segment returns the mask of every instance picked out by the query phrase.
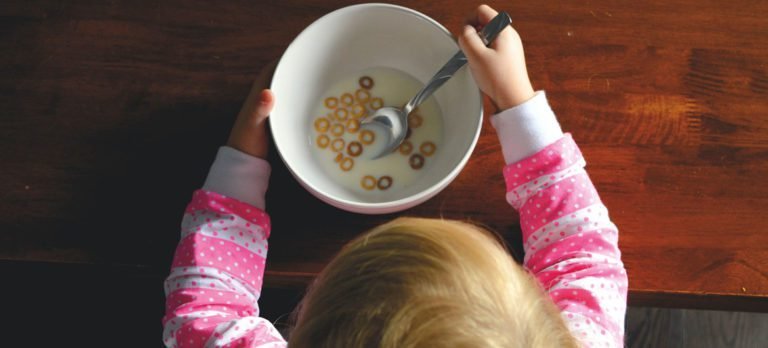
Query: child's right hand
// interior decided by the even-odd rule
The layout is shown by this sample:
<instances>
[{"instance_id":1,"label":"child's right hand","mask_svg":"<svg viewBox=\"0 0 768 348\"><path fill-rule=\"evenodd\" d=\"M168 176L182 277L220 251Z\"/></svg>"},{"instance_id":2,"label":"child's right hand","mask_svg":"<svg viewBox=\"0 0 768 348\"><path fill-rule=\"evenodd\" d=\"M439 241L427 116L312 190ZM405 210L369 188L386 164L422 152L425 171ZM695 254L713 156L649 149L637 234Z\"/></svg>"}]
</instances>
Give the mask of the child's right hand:
<instances>
[{"instance_id":1,"label":"child's right hand","mask_svg":"<svg viewBox=\"0 0 768 348\"><path fill-rule=\"evenodd\" d=\"M499 13L487 5L481 5L469 15L458 41L461 48L467 57L471 72L480 89L489 96L499 110L505 110L521 104L535 95L528 76L521 39L517 32L510 26L502 31L490 46L486 47L480 38L477 32Z\"/></svg>"}]
</instances>

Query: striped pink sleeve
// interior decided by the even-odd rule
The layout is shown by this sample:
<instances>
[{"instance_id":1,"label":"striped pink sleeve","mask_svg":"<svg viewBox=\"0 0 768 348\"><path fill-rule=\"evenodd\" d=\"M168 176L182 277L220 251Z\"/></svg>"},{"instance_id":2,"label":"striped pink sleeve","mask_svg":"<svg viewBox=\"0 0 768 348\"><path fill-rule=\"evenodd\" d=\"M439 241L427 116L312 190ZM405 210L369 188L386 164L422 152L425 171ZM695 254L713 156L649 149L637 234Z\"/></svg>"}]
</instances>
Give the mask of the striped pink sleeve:
<instances>
[{"instance_id":1,"label":"striped pink sleeve","mask_svg":"<svg viewBox=\"0 0 768 348\"><path fill-rule=\"evenodd\" d=\"M164 332L163 339L166 347L285 347L285 341L269 321L260 317L257 303L261 290L267 251L267 240L270 230L269 218L265 212L246 203L209 191L195 191L192 201L186 209L182 224L182 236L175 253L170 274L165 282L166 302L166 314L163 319Z\"/></svg>"},{"instance_id":2,"label":"striped pink sleeve","mask_svg":"<svg viewBox=\"0 0 768 348\"><path fill-rule=\"evenodd\" d=\"M525 253L524 265L538 280L559 308L572 333L587 347L623 347L624 320L626 309L627 278L618 247L618 230L611 220L584 168L586 163L570 134L566 134L557 141L528 157L506 166L504 172L507 188L507 201L520 212Z\"/></svg>"}]
</instances>

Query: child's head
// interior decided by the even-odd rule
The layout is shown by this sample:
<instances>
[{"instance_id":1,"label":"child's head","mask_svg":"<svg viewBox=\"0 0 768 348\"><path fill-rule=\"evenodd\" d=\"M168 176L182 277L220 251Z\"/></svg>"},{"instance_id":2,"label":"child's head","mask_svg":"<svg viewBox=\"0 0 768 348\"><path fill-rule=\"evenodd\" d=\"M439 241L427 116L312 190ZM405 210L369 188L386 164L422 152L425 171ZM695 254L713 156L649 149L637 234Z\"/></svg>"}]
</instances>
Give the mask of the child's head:
<instances>
[{"instance_id":1,"label":"child's head","mask_svg":"<svg viewBox=\"0 0 768 348\"><path fill-rule=\"evenodd\" d=\"M347 244L316 279L297 312L296 325L290 336L290 347L575 347L574 342L554 305L539 287L531 276L515 263L505 249L488 231L473 225L456 221L408 218L400 218L371 230Z\"/></svg>"}]
</instances>

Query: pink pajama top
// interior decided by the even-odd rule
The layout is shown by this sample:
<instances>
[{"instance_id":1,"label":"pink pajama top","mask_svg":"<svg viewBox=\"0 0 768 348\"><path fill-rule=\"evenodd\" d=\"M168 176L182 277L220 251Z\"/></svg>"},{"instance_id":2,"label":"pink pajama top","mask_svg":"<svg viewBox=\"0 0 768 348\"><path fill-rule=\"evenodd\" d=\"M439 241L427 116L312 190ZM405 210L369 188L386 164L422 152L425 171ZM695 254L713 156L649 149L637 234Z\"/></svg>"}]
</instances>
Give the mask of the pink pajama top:
<instances>
[{"instance_id":1,"label":"pink pajama top","mask_svg":"<svg viewBox=\"0 0 768 348\"><path fill-rule=\"evenodd\" d=\"M507 202L520 213L525 253L524 267L533 274L560 310L572 334L586 347L623 347L624 319L626 308L627 278L618 247L618 233L585 170L585 160L571 136L562 132L543 92L538 92L535 97L521 105L493 116L492 122L499 136L506 165L504 169ZM260 317L258 303L261 291L271 225L263 202L270 171L269 163L227 147L221 147L203 188L194 193L183 217L181 236L165 286L166 297L166 315L161 319L164 327L163 340L167 347L286 347L286 341L270 322Z\"/></svg>"}]
</instances>

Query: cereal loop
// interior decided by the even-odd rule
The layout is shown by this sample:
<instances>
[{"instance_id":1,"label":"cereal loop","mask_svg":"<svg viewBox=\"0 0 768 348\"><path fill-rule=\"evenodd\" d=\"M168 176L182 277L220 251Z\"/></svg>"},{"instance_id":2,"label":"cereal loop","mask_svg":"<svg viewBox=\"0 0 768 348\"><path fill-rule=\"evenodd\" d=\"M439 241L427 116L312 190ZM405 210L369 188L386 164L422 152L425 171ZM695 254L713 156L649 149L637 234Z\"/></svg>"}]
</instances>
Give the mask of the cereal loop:
<instances>
[{"instance_id":1,"label":"cereal loop","mask_svg":"<svg viewBox=\"0 0 768 348\"><path fill-rule=\"evenodd\" d=\"M376 188L377 184L377 181L373 176L367 175L361 179L361 185L363 189L370 191Z\"/></svg>"},{"instance_id":2,"label":"cereal loop","mask_svg":"<svg viewBox=\"0 0 768 348\"><path fill-rule=\"evenodd\" d=\"M324 117L320 117L315 120L314 125L315 128L318 132L323 133L327 131L330 127L330 121Z\"/></svg>"},{"instance_id":3,"label":"cereal loop","mask_svg":"<svg viewBox=\"0 0 768 348\"><path fill-rule=\"evenodd\" d=\"M377 187L381 190L386 190L392 186L393 181L392 177L388 176L384 176L380 177L377 183Z\"/></svg>"},{"instance_id":4,"label":"cereal loop","mask_svg":"<svg viewBox=\"0 0 768 348\"><path fill-rule=\"evenodd\" d=\"M370 99L370 93L365 89L359 89L355 92L355 96L358 102L363 103L367 103Z\"/></svg>"},{"instance_id":5,"label":"cereal loop","mask_svg":"<svg viewBox=\"0 0 768 348\"><path fill-rule=\"evenodd\" d=\"M338 136L342 136L344 133L344 127L342 124L338 124L338 122L336 125L335 123L331 129L331 134L338 137Z\"/></svg>"},{"instance_id":6,"label":"cereal loop","mask_svg":"<svg viewBox=\"0 0 768 348\"><path fill-rule=\"evenodd\" d=\"M330 142L330 139L327 135L323 134L322 134L317 137L316 142L317 146L324 149L327 148Z\"/></svg>"},{"instance_id":7,"label":"cereal loop","mask_svg":"<svg viewBox=\"0 0 768 348\"><path fill-rule=\"evenodd\" d=\"M357 104L352 107L352 116L355 118L360 118L365 115L366 109L366 108L359 104Z\"/></svg>"},{"instance_id":8,"label":"cereal loop","mask_svg":"<svg viewBox=\"0 0 768 348\"><path fill-rule=\"evenodd\" d=\"M346 157L340 162L340 168L344 171L350 171L354 166L354 161L352 158Z\"/></svg>"},{"instance_id":9,"label":"cereal loop","mask_svg":"<svg viewBox=\"0 0 768 348\"><path fill-rule=\"evenodd\" d=\"M358 137L361 143L366 144L364 145L369 145L373 143L375 139L375 135L376 134L369 130L365 129L360 132Z\"/></svg>"},{"instance_id":10,"label":"cereal loop","mask_svg":"<svg viewBox=\"0 0 768 348\"><path fill-rule=\"evenodd\" d=\"M412 144L408 141L407 140L403 141L399 147L399 152L404 155L408 155L412 152L413 148Z\"/></svg>"},{"instance_id":11,"label":"cereal loop","mask_svg":"<svg viewBox=\"0 0 768 348\"><path fill-rule=\"evenodd\" d=\"M340 152L344 149L345 145L345 141L344 140L340 138L335 138L331 143L331 149L335 152Z\"/></svg>"},{"instance_id":12,"label":"cereal loop","mask_svg":"<svg viewBox=\"0 0 768 348\"><path fill-rule=\"evenodd\" d=\"M357 157L358 156L363 152L363 148L362 144L356 141L352 141L348 144L347 149L347 154L353 157Z\"/></svg>"},{"instance_id":13,"label":"cereal loop","mask_svg":"<svg viewBox=\"0 0 768 348\"><path fill-rule=\"evenodd\" d=\"M335 109L338 105L338 99L335 97L329 97L324 100L324 102L325 106L330 109Z\"/></svg>"},{"instance_id":14,"label":"cereal loop","mask_svg":"<svg viewBox=\"0 0 768 348\"><path fill-rule=\"evenodd\" d=\"M360 128L360 123L358 120L354 119L349 119L346 124L346 128L347 132L352 133L356 133Z\"/></svg>"},{"instance_id":15,"label":"cereal loop","mask_svg":"<svg viewBox=\"0 0 768 348\"><path fill-rule=\"evenodd\" d=\"M342 153L337 153L336 157L334 158L334 162L337 163L341 162L342 161L344 157Z\"/></svg>"},{"instance_id":16,"label":"cereal loop","mask_svg":"<svg viewBox=\"0 0 768 348\"><path fill-rule=\"evenodd\" d=\"M383 101L381 98L375 97L377 98L372 98L370 103L371 107L373 110L377 110L383 107Z\"/></svg>"},{"instance_id":17,"label":"cereal loop","mask_svg":"<svg viewBox=\"0 0 768 348\"><path fill-rule=\"evenodd\" d=\"M367 76L362 76L359 80L359 84L362 88L370 90L374 85L374 82L372 78Z\"/></svg>"},{"instance_id":18,"label":"cereal loop","mask_svg":"<svg viewBox=\"0 0 768 348\"><path fill-rule=\"evenodd\" d=\"M348 115L348 111L344 108L339 108L335 110L334 113L336 119L342 121L347 119Z\"/></svg>"},{"instance_id":19,"label":"cereal loop","mask_svg":"<svg viewBox=\"0 0 768 348\"><path fill-rule=\"evenodd\" d=\"M344 93L340 98L342 105L347 106L348 106L352 105L354 101L354 97L349 93Z\"/></svg>"},{"instance_id":20,"label":"cereal loop","mask_svg":"<svg viewBox=\"0 0 768 348\"><path fill-rule=\"evenodd\" d=\"M409 163L411 167L412 168L416 170L421 169L424 165L424 161L425 163L424 157L418 154L413 154L409 159Z\"/></svg>"},{"instance_id":21,"label":"cereal loop","mask_svg":"<svg viewBox=\"0 0 768 348\"><path fill-rule=\"evenodd\" d=\"M420 147L420 152L425 156L431 156L436 150L436 146L433 142L429 141L425 141L427 142L422 143Z\"/></svg>"},{"instance_id":22,"label":"cereal loop","mask_svg":"<svg viewBox=\"0 0 768 348\"><path fill-rule=\"evenodd\" d=\"M409 126L413 128L417 128L421 126L423 122L423 118L418 114L412 113L408 116L408 122Z\"/></svg>"}]
</instances>

